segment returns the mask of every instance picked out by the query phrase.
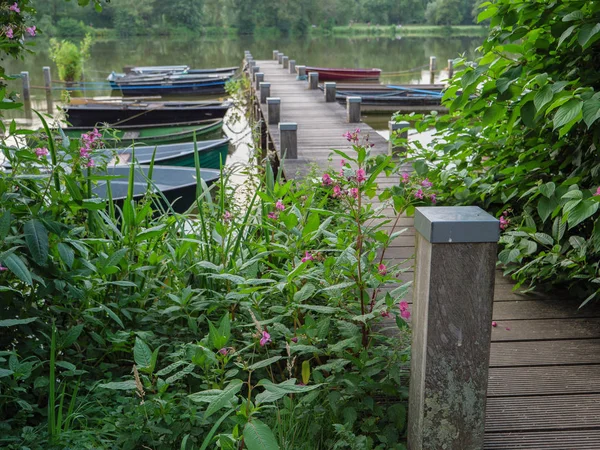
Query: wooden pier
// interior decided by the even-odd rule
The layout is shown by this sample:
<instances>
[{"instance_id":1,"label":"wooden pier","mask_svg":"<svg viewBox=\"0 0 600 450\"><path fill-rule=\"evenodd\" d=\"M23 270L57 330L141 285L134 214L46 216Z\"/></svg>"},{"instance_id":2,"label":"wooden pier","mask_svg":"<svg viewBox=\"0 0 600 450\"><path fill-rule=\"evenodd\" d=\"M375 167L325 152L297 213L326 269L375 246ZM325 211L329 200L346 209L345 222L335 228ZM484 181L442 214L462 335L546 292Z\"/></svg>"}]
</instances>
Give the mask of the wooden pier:
<instances>
[{"instance_id":1,"label":"wooden pier","mask_svg":"<svg viewBox=\"0 0 600 450\"><path fill-rule=\"evenodd\" d=\"M565 294L520 294L513 291L513 285L499 270L496 274L493 313L493 320L498 324L492 331L486 416L485 449L502 450L515 449L600 450L600 308L592 306L577 310L578 302ZM270 97L280 98L280 123L297 123L297 159L284 159L286 178L304 177L315 164L322 171L330 165L337 168L339 158L329 161L332 148L347 149L349 144L342 136L346 131L360 128L362 135L368 134L375 154L388 154L388 142L365 123L348 123L346 109L337 102L326 103L322 90L308 89L308 82L300 80L275 60L255 61L266 81L270 83ZM387 252L386 259L397 264L412 258L415 251L413 219L401 218L399 227L408 227ZM281 134L277 124L270 124L264 129L272 147L281 156ZM259 112L268 124L268 104L257 103ZM381 177L381 186L396 184L399 180ZM404 280L411 280L414 274L408 271ZM392 217L392 208L384 210Z\"/></svg>"}]
</instances>

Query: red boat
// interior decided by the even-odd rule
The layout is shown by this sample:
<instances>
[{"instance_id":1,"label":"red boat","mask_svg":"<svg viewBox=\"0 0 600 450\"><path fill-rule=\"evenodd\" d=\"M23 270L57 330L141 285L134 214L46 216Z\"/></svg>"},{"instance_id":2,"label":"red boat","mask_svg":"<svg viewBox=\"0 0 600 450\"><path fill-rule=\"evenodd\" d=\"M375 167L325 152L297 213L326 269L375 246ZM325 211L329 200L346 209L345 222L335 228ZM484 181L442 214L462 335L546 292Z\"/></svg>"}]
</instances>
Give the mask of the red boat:
<instances>
[{"instance_id":1,"label":"red boat","mask_svg":"<svg viewBox=\"0 0 600 450\"><path fill-rule=\"evenodd\" d=\"M306 73L315 72L319 73L319 81L346 81L350 80L357 81L378 81L381 74L381 69L357 69L335 68L330 68L312 67L306 66Z\"/></svg>"}]
</instances>

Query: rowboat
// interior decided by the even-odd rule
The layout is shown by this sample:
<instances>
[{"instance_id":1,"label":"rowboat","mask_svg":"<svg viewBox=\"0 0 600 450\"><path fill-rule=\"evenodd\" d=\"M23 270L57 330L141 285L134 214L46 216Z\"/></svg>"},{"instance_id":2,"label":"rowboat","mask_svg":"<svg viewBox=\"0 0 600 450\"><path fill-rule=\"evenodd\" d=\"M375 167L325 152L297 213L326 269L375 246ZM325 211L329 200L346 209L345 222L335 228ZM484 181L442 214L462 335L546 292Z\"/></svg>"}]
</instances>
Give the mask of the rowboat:
<instances>
[{"instance_id":1,"label":"rowboat","mask_svg":"<svg viewBox=\"0 0 600 450\"><path fill-rule=\"evenodd\" d=\"M361 81L378 81L381 74L381 69L358 69L336 68L332 68L312 67L306 66L306 73L317 72L319 75L319 81L342 81L346 80Z\"/></svg>"},{"instance_id":2,"label":"rowboat","mask_svg":"<svg viewBox=\"0 0 600 450\"><path fill-rule=\"evenodd\" d=\"M232 78L235 72L217 73L197 73L199 74L181 73L137 74L131 73L121 77L111 74L108 79L113 90L120 90L124 96L162 95L160 96L177 95L187 95L191 94L202 95L208 95L223 94L226 92L225 87L226 83Z\"/></svg>"},{"instance_id":3,"label":"rowboat","mask_svg":"<svg viewBox=\"0 0 600 450\"><path fill-rule=\"evenodd\" d=\"M165 209L171 206L176 213L184 213L190 209L196 200L197 181L195 168L154 166L152 173L152 183L148 181L150 166L136 166L134 170L133 189L133 200L137 202L143 198L149 191L158 194L157 202ZM107 175L119 177L110 181L104 180L100 181L92 189L94 194L103 199L109 199L107 184L110 183L111 197L116 205L122 208L128 194L130 170L130 165L117 165L108 167L106 173L97 171L94 175ZM200 175L202 179L209 186L219 179L221 171L212 169L200 169Z\"/></svg>"},{"instance_id":4,"label":"rowboat","mask_svg":"<svg viewBox=\"0 0 600 450\"><path fill-rule=\"evenodd\" d=\"M187 65L170 65L166 66L128 66L123 68L123 74L116 73L117 77L119 75L125 76L126 73L143 74L170 73L178 73L176 72L194 74L218 74L234 72L238 70L238 66L232 67L197 69L192 69Z\"/></svg>"},{"instance_id":5,"label":"rowboat","mask_svg":"<svg viewBox=\"0 0 600 450\"><path fill-rule=\"evenodd\" d=\"M336 89L338 93L346 93L356 95L365 95L396 94L425 93L430 94L441 93L446 87L442 84L414 84L386 85L374 83L343 83L336 83ZM322 83L318 88L323 89Z\"/></svg>"},{"instance_id":6,"label":"rowboat","mask_svg":"<svg viewBox=\"0 0 600 450\"><path fill-rule=\"evenodd\" d=\"M196 147L198 155L200 167L218 169L225 165L229 147L229 138L215 140L197 141L195 147L194 142L156 146L135 146L132 148L116 148L118 164L122 164L131 163L133 156L138 164L145 165L150 164L154 154L154 164L168 166L195 167L195 161L194 154Z\"/></svg>"},{"instance_id":7,"label":"rowboat","mask_svg":"<svg viewBox=\"0 0 600 450\"><path fill-rule=\"evenodd\" d=\"M79 104L67 104L63 108L68 116L68 120L73 127L92 127L99 123L106 123L114 127L122 125L140 125L203 120L223 118L228 109L232 106L232 102L210 102L206 101L188 102L106 102Z\"/></svg>"},{"instance_id":8,"label":"rowboat","mask_svg":"<svg viewBox=\"0 0 600 450\"><path fill-rule=\"evenodd\" d=\"M212 137L220 137L223 124L223 119L214 119L216 120L173 123L156 124L137 126L119 126L117 130L100 129L103 140L108 146L121 147L136 144L153 146L193 141L195 135L197 140ZM89 127L67 127L62 129L68 137L78 139L84 133L91 131Z\"/></svg>"}]
</instances>

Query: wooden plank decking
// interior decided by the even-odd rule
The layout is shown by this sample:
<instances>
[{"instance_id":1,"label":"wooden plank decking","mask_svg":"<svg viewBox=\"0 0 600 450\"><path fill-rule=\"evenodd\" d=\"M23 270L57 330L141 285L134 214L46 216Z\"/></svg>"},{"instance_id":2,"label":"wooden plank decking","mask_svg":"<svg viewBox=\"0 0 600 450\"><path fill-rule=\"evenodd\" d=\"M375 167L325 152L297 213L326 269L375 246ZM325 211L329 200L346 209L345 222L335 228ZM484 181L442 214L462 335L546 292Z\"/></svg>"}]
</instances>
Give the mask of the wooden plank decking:
<instances>
[{"instance_id":1,"label":"wooden plank decking","mask_svg":"<svg viewBox=\"0 0 600 450\"><path fill-rule=\"evenodd\" d=\"M499 324L493 329L489 378L485 449L502 450L513 449L600 450L600 308L592 306L577 311L578 302L563 294L520 294L513 291L511 282L498 272L496 280L493 319ZM322 90L308 90L306 81L300 81L275 61L263 60L257 62L271 86L271 96L281 98L281 122L296 122L298 126L298 160L285 160L284 168L287 177L303 177L309 172L311 165L318 165L320 172L330 165L337 168L339 157L329 161L332 148L347 149L349 143L341 136L348 130L360 128L363 135L368 133L375 153L387 153L387 141L365 124L347 124L345 108L336 103L325 103ZM393 263L400 263L413 256L414 250L414 230L411 219L403 218L399 226L409 228L386 253L386 258ZM268 132L275 147L279 152L279 133L276 126L270 126ZM395 183L399 180L382 178L381 184ZM412 280L413 272L406 272L404 279ZM267 117L266 105L260 105L264 117ZM391 217L394 211L387 210Z\"/></svg>"}]
</instances>

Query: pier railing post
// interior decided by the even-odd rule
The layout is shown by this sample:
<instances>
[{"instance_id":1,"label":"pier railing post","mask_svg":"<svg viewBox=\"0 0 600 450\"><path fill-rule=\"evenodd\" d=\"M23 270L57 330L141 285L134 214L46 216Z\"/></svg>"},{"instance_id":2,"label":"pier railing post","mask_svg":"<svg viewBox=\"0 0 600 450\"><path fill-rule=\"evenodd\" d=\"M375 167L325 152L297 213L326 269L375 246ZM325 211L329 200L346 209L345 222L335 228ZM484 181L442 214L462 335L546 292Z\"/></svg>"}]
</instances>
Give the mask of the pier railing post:
<instances>
[{"instance_id":1,"label":"pier railing post","mask_svg":"<svg viewBox=\"0 0 600 450\"><path fill-rule=\"evenodd\" d=\"M295 74L296 72L296 61L294 60L289 60L289 73L291 74Z\"/></svg>"},{"instance_id":2,"label":"pier railing post","mask_svg":"<svg viewBox=\"0 0 600 450\"><path fill-rule=\"evenodd\" d=\"M297 159L297 123L286 123L280 122L279 124L280 140L281 156L285 155L285 159Z\"/></svg>"},{"instance_id":3,"label":"pier railing post","mask_svg":"<svg viewBox=\"0 0 600 450\"><path fill-rule=\"evenodd\" d=\"M310 72L308 77L309 79L309 89L314 90L318 89L319 76L318 72Z\"/></svg>"},{"instance_id":4,"label":"pier railing post","mask_svg":"<svg viewBox=\"0 0 600 450\"><path fill-rule=\"evenodd\" d=\"M21 74L23 90L22 97L23 101L30 101L30 81L29 72L25 71L24 70Z\"/></svg>"},{"instance_id":5,"label":"pier railing post","mask_svg":"<svg viewBox=\"0 0 600 450\"><path fill-rule=\"evenodd\" d=\"M282 59L282 63L283 69L287 69L289 64L289 57L287 56L283 56Z\"/></svg>"},{"instance_id":6,"label":"pier railing post","mask_svg":"<svg viewBox=\"0 0 600 450\"><path fill-rule=\"evenodd\" d=\"M430 74L430 84L434 84L435 78L435 73L437 69L437 64L436 57L434 56L430 56L429 68Z\"/></svg>"},{"instance_id":7,"label":"pier railing post","mask_svg":"<svg viewBox=\"0 0 600 450\"><path fill-rule=\"evenodd\" d=\"M409 122L404 121L400 122L390 121L388 123L390 137L389 140L389 144L388 153L391 155L405 151L405 147L401 146L395 146L393 140L394 134L401 138L408 139L408 130L410 125Z\"/></svg>"},{"instance_id":8,"label":"pier railing post","mask_svg":"<svg viewBox=\"0 0 600 450\"><path fill-rule=\"evenodd\" d=\"M268 125L274 125L280 123L280 108L281 102L280 98L274 97L270 97L266 99L268 114Z\"/></svg>"},{"instance_id":9,"label":"pier railing post","mask_svg":"<svg viewBox=\"0 0 600 450\"><path fill-rule=\"evenodd\" d=\"M414 223L416 231L416 260L413 305L411 368L409 395L408 450L479 450L483 448L493 298L499 221L478 207L420 207L416 209Z\"/></svg>"},{"instance_id":10,"label":"pier railing post","mask_svg":"<svg viewBox=\"0 0 600 450\"><path fill-rule=\"evenodd\" d=\"M328 102L335 102L336 98L336 83L334 82L325 82L324 85L324 91L325 101Z\"/></svg>"},{"instance_id":11,"label":"pier railing post","mask_svg":"<svg viewBox=\"0 0 600 450\"><path fill-rule=\"evenodd\" d=\"M44 66L43 69L44 84L46 92L47 110L48 114L53 114L53 105L52 88L51 71L49 66Z\"/></svg>"},{"instance_id":12,"label":"pier railing post","mask_svg":"<svg viewBox=\"0 0 600 450\"><path fill-rule=\"evenodd\" d=\"M346 96L347 110L347 117L348 123L357 123L361 121L361 104L362 98L359 96Z\"/></svg>"},{"instance_id":13,"label":"pier railing post","mask_svg":"<svg viewBox=\"0 0 600 450\"><path fill-rule=\"evenodd\" d=\"M252 79L254 82L256 74L257 73L260 71L260 67L255 65L250 67L251 71Z\"/></svg>"},{"instance_id":14,"label":"pier railing post","mask_svg":"<svg viewBox=\"0 0 600 450\"><path fill-rule=\"evenodd\" d=\"M450 79L453 77L454 73L454 60L452 59L448 59L448 79Z\"/></svg>"},{"instance_id":15,"label":"pier railing post","mask_svg":"<svg viewBox=\"0 0 600 450\"><path fill-rule=\"evenodd\" d=\"M298 65L296 68L298 73L297 80L305 80L306 78L306 66L302 65Z\"/></svg>"},{"instance_id":16,"label":"pier railing post","mask_svg":"<svg viewBox=\"0 0 600 450\"><path fill-rule=\"evenodd\" d=\"M283 61L283 57L284 55L281 51L280 53L279 51L277 60L279 65L282 65Z\"/></svg>"},{"instance_id":17,"label":"pier railing post","mask_svg":"<svg viewBox=\"0 0 600 450\"><path fill-rule=\"evenodd\" d=\"M260 85L264 80L264 73L260 72L257 72L255 75L255 90L259 92L260 92Z\"/></svg>"},{"instance_id":18,"label":"pier railing post","mask_svg":"<svg viewBox=\"0 0 600 450\"><path fill-rule=\"evenodd\" d=\"M279 52L278 50L273 50L273 60L277 60Z\"/></svg>"},{"instance_id":19,"label":"pier railing post","mask_svg":"<svg viewBox=\"0 0 600 450\"><path fill-rule=\"evenodd\" d=\"M270 95L270 88L271 84L268 82L262 82L259 84L260 92L260 103L262 104L266 104L266 99L271 96Z\"/></svg>"}]
</instances>

